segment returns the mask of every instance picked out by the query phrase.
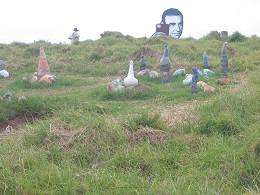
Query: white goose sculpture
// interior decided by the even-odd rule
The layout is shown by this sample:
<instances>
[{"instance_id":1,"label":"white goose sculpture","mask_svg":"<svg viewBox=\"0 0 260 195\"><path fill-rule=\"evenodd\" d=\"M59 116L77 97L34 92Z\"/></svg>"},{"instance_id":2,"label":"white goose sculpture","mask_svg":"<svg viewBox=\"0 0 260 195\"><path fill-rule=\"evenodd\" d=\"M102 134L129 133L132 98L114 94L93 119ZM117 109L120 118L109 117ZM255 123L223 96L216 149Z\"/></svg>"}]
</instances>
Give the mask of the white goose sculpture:
<instances>
[{"instance_id":1,"label":"white goose sculpture","mask_svg":"<svg viewBox=\"0 0 260 195\"><path fill-rule=\"evenodd\" d=\"M127 89L132 89L138 84L138 80L134 77L133 60L131 60L130 63L129 69L127 77L123 80L124 84L124 85L126 88Z\"/></svg>"}]
</instances>

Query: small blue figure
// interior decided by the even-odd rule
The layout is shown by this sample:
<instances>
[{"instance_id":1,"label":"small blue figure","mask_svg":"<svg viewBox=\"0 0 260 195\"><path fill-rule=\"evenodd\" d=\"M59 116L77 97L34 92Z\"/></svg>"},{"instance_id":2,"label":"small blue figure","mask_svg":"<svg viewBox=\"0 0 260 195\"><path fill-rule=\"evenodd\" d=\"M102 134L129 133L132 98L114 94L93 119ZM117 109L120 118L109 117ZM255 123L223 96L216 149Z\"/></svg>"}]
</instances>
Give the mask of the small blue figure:
<instances>
[{"instance_id":1,"label":"small blue figure","mask_svg":"<svg viewBox=\"0 0 260 195\"><path fill-rule=\"evenodd\" d=\"M192 69L194 77L195 77L195 81L198 82L198 74L199 74L197 69L194 67Z\"/></svg>"},{"instance_id":2,"label":"small blue figure","mask_svg":"<svg viewBox=\"0 0 260 195\"><path fill-rule=\"evenodd\" d=\"M197 82L194 74L192 77L192 81L190 87L192 93L197 93L198 91L198 87Z\"/></svg>"},{"instance_id":3,"label":"small blue figure","mask_svg":"<svg viewBox=\"0 0 260 195\"><path fill-rule=\"evenodd\" d=\"M142 56L140 62L140 71L147 69L146 68L146 62L144 56Z\"/></svg>"},{"instance_id":4,"label":"small blue figure","mask_svg":"<svg viewBox=\"0 0 260 195\"><path fill-rule=\"evenodd\" d=\"M208 60L206 52L206 50L203 55L203 60L202 67L205 69L209 69L210 68L208 64Z\"/></svg>"}]
</instances>

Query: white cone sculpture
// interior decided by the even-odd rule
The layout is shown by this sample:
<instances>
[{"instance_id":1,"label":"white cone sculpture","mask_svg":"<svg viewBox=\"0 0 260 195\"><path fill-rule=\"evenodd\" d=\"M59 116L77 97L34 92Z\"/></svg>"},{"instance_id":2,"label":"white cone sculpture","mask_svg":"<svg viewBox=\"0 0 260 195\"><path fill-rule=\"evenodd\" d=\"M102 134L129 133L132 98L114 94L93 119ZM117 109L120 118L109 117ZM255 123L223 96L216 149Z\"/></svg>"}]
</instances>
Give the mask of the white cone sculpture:
<instances>
[{"instance_id":1,"label":"white cone sculpture","mask_svg":"<svg viewBox=\"0 0 260 195\"><path fill-rule=\"evenodd\" d=\"M128 74L126 78L124 80L124 85L126 88L127 89L132 89L138 84L138 80L134 77L133 60L131 60L130 63Z\"/></svg>"}]
</instances>

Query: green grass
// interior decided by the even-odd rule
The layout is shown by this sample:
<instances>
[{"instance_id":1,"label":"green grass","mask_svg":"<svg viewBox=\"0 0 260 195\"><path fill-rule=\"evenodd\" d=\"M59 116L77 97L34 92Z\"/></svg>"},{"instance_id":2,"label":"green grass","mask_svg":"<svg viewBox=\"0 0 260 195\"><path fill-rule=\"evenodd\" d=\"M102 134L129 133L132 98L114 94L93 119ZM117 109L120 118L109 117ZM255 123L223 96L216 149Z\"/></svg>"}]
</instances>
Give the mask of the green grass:
<instances>
[{"instance_id":1,"label":"green grass","mask_svg":"<svg viewBox=\"0 0 260 195\"><path fill-rule=\"evenodd\" d=\"M13 96L12 101L0 101L0 165L0 194L208 194L260 194L260 136L259 125L260 103L259 76L260 54L259 37L245 37L237 32L228 37L219 37L214 31L199 40L191 38L178 40L167 37L141 38L137 39L117 32L104 32L104 36L96 41L83 41L76 45L54 44L41 41L31 44L20 43L0 44L0 59L6 61L6 68L11 76L7 78L0 78L0 95L3 96L9 90ZM202 70L202 55L206 51L211 69L216 73L207 80L200 74L199 79L216 88L215 92L204 92L201 88L197 94L192 94L189 86L184 86L182 82L185 76L174 77L172 83L162 83L161 78L151 79L147 74L138 78L139 84L138 88L117 93L108 91L106 87L108 83L120 77L125 78L127 74L130 60L134 60L134 71L138 72L141 55L145 55L148 69L159 72L159 62L162 56L164 43L168 43L169 54L172 64L171 73L180 68L185 68L187 73L191 73L192 66ZM57 82L51 84L22 81L23 76L30 77L37 69L40 44L43 44L51 71L57 78ZM215 81L220 78L220 60L222 43L228 41L229 69L229 76L231 83L227 85L220 85ZM2 132L9 123L16 129L13 133ZM18 101L20 96L25 96L26 100Z\"/></svg>"}]
</instances>

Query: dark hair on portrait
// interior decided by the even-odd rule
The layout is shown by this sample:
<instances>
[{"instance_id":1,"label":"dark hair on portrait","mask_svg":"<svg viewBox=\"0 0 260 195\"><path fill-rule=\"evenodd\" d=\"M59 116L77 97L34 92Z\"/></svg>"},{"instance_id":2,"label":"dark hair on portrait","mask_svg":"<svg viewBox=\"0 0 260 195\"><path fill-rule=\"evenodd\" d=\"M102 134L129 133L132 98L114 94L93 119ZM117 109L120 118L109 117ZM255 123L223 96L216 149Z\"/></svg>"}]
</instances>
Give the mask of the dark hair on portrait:
<instances>
[{"instance_id":1,"label":"dark hair on portrait","mask_svg":"<svg viewBox=\"0 0 260 195\"><path fill-rule=\"evenodd\" d=\"M179 14L182 18L182 22L183 20L183 15L179 10L174 8L169 8L171 9L168 9L163 12L161 24L162 23L166 24L165 23L165 18L167 15L174 16L178 15L179 17Z\"/></svg>"}]
</instances>

